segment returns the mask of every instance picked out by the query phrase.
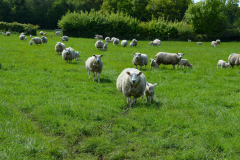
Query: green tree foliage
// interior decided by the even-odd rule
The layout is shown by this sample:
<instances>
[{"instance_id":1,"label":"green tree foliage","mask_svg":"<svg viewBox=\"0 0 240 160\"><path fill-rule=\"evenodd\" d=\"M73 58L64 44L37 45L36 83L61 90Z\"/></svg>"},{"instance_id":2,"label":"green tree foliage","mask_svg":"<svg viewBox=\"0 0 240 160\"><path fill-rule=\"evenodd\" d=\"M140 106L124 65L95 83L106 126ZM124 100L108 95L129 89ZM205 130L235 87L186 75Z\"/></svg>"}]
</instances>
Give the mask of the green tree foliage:
<instances>
[{"instance_id":1,"label":"green tree foliage","mask_svg":"<svg viewBox=\"0 0 240 160\"><path fill-rule=\"evenodd\" d=\"M10 17L11 7L9 1L5 0L0 0L0 21L8 21Z\"/></svg>"}]
</instances>

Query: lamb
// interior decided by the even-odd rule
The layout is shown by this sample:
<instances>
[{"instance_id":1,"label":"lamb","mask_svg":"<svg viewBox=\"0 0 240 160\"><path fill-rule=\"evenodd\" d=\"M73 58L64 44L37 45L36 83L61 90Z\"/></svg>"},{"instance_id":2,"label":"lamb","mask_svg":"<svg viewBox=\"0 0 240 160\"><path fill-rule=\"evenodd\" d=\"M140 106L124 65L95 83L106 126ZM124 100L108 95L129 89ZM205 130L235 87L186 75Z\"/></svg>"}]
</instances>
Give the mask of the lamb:
<instances>
[{"instance_id":1,"label":"lamb","mask_svg":"<svg viewBox=\"0 0 240 160\"><path fill-rule=\"evenodd\" d=\"M95 46L98 50L102 50L104 46L104 42L101 40L97 40L96 44L95 42Z\"/></svg>"},{"instance_id":2,"label":"lamb","mask_svg":"<svg viewBox=\"0 0 240 160\"><path fill-rule=\"evenodd\" d=\"M188 68L192 68L192 63L191 65L187 59L181 59L179 62L177 67L179 67L179 64L181 69L183 64L185 69L186 66L190 67Z\"/></svg>"},{"instance_id":3,"label":"lamb","mask_svg":"<svg viewBox=\"0 0 240 160\"><path fill-rule=\"evenodd\" d=\"M181 60L183 55L184 55L186 54L178 53L173 53L159 52L155 57L156 62L158 65L162 64L167 65L171 64L173 65L173 69L175 69L175 65L178 64L180 60Z\"/></svg>"},{"instance_id":4,"label":"lamb","mask_svg":"<svg viewBox=\"0 0 240 160\"><path fill-rule=\"evenodd\" d=\"M29 45L33 45L33 42L32 39L29 43Z\"/></svg>"},{"instance_id":5,"label":"lamb","mask_svg":"<svg viewBox=\"0 0 240 160\"><path fill-rule=\"evenodd\" d=\"M27 41L27 37L25 37L24 40Z\"/></svg>"},{"instance_id":6,"label":"lamb","mask_svg":"<svg viewBox=\"0 0 240 160\"><path fill-rule=\"evenodd\" d=\"M217 42L216 41L212 41L211 44L211 46L216 47L217 46Z\"/></svg>"},{"instance_id":7,"label":"lamb","mask_svg":"<svg viewBox=\"0 0 240 160\"><path fill-rule=\"evenodd\" d=\"M75 51L75 58L74 56L75 60L78 60L80 57L80 53L77 51Z\"/></svg>"},{"instance_id":8,"label":"lamb","mask_svg":"<svg viewBox=\"0 0 240 160\"><path fill-rule=\"evenodd\" d=\"M103 65L103 61L102 63L101 57L104 55L93 55L93 56L88 58L85 63L85 64L89 77L90 80L90 72L92 72L94 77L93 81L95 81L95 79L98 72L98 83L100 83L100 79L99 77L102 71Z\"/></svg>"},{"instance_id":9,"label":"lamb","mask_svg":"<svg viewBox=\"0 0 240 160\"><path fill-rule=\"evenodd\" d=\"M65 61L66 59L66 64L68 62L72 62L72 60L74 57L70 49L70 47L65 49L62 51L62 56Z\"/></svg>"},{"instance_id":10,"label":"lamb","mask_svg":"<svg viewBox=\"0 0 240 160\"><path fill-rule=\"evenodd\" d=\"M117 38L115 38L113 42L113 45L118 45L119 43L119 39Z\"/></svg>"},{"instance_id":11,"label":"lamb","mask_svg":"<svg viewBox=\"0 0 240 160\"><path fill-rule=\"evenodd\" d=\"M219 60L217 64L217 68L219 69L220 65L222 69L223 68L230 67L230 64L228 63L225 62L227 61Z\"/></svg>"},{"instance_id":12,"label":"lamb","mask_svg":"<svg viewBox=\"0 0 240 160\"><path fill-rule=\"evenodd\" d=\"M132 46L135 47L137 46L137 41L138 40L134 39L132 41Z\"/></svg>"},{"instance_id":13,"label":"lamb","mask_svg":"<svg viewBox=\"0 0 240 160\"><path fill-rule=\"evenodd\" d=\"M198 45L202 45L202 42L197 42Z\"/></svg>"},{"instance_id":14,"label":"lamb","mask_svg":"<svg viewBox=\"0 0 240 160\"><path fill-rule=\"evenodd\" d=\"M55 35L56 33L56 35L60 35L61 32L60 31L56 31Z\"/></svg>"},{"instance_id":15,"label":"lamb","mask_svg":"<svg viewBox=\"0 0 240 160\"><path fill-rule=\"evenodd\" d=\"M40 31L40 35L43 35L43 31Z\"/></svg>"},{"instance_id":16,"label":"lamb","mask_svg":"<svg viewBox=\"0 0 240 160\"><path fill-rule=\"evenodd\" d=\"M125 68L120 74L117 79L116 85L119 92L120 92L125 96L127 97L127 103L129 104L129 108L130 107L136 103L137 99L143 95L146 88L146 78L144 74L137 69L131 68ZM131 101L131 97L133 97L132 103Z\"/></svg>"},{"instance_id":17,"label":"lamb","mask_svg":"<svg viewBox=\"0 0 240 160\"><path fill-rule=\"evenodd\" d=\"M69 39L69 37L68 36L64 36L60 38L62 42L70 40Z\"/></svg>"},{"instance_id":18,"label":"lamb","mask_svg":"<svg viewBox=\"0 0 240 160\"><path fill-rule=\"evenodd\" d=\"M47 37L42 36L41 39L42 39L42 43L47 43L48 41Z\"/></svg>"},{"instance_id":19,"label":"lamb","mask_svg":"<svg viewBox=\"0 0 240 160\"><path fill-rule=\"evenodd\" d=\"M66 48L65 47L64 43L58 42L57 43L55 46L55 51L58 52L59 55L59 52L64 52L62 51Z\"/></svg>"},{"instance_id":20,"label":"lamb","mask_svg":"<svg viewBox=\"0 0 240 160\"><path fill-rule=\"evenodd\" d=\"M222 42L218 39L216 40L217 44L220 44Z\"/></svg>"},{"instance_id":21,"label":"lamb","mask_svg":"<svg viewBox=\"0 0 240 160\"><path fill-rule=\"evenodd\" d=\"M133 47L133 43L131 41L129 46L132 47Z\"/></svg>"},{"instance_id":22,"label":"lamb","mask_svg":"<svg viewBox=\"0 0 240 160\"><path fill-rule=\"evenodd\" d=\"M150 58L151 62L150 65L152 70L152 68L158 68L159 66L157 64L155 59Z\"/></svg>"},{"instance_id":23,"label":"lamb","mask_svg":"<svg viewBox=\"0 0 240 160\"><path fill-rule=\"evenodd\" d=\"M240 65L240 54L233 53L229 55L228 60L229 66L230 64L232 69L233 68L235 64L238 68L238 65Z\"/></svg>"},{"instance_id":24,"label":"lamb","mask_svg":"<svg viewBox=\"0 0 240 160\"><path fill-rule=\"evenodd\" d=\"M110 37L106 37L105 40L105 41L111 43L109 42L113 42L114 41L110 40Z\"/></svg>"},{"instance_id":25,"label":"lamb","mask_svg":"<svg viewBox=\"0 0 240 160\"><path fill-rule=\"evenodd\" d=\"M103 47L104 50L107 50L107 42L106 42Z\"/></svg>"},{"instance_id":26,"label":"lamb","mask_svg":"<svg viewBox=\"0 0 240 160\"><path fill-rule=\"evenodd\" d=\"M30 38L32 38L32 35L30 35Z\"/></svg>"},{"instance_id":27,"label":"lamb","mask_svg":"<svg viewBox=\"0 0 240 160\"><path fill-rule=\"evenodd\" d=\"M189 40L188 38L188 42L191 42L190 38Z\"/></svg>"},{"instance_id":28,"label":"lamb","mask_svg":"<svg viewBox=\"0 0 240 160\"><path fill-rule=\"evenodd\" d=\"M136 69L138 64L139 66L140 64L140 69L143 68L141 67L145 65L145 70L146 68L147 63L148 65L148 56L145 54L138 53L134 53L134 57L132 62L135 66L136 64Z\"/></svg>"},{"instance_id":29,"label":"lamb","mask_svg":"<svg viewBox=\"0 0 240 160\"><path fill-rule=\"evenodd\" d=\"M122 47L126 47L128 44L127 40L122 40L121 45Z\"/></svg>"},{"instance_id":30,"label":"lamb","mask_svg":"<svg viewBox=\"0 0 240 160\"><path fill-rule=\"evenodd\" d=\"M32 41L36 44L34 45L42 44L42 42L41 38L37 37L33 38L30 40Z\"/></svg>"},{"instance_id":31,"label":"lamb","mask_svg":"<svg viewBox=\"0 0 240 160\"><path fill-rule=\"evenodd\" d=\"M9 36L10 36L11 33L10 32L6 32L6 35Z\"/></svg>"},{"instance_id":32,"label":"lamb","mask_svg":"<svg viewBox=\"0 0 240 160\"><path fill-rule=\"evenodd\" d=\"M21 40L25 40L25 36L24 35L20 35L19 38Z\"/></svg>"},{"instance_id":33,"label":"lamb","mask_svg":"<svg viewBox=\"0 0 240 160\"><path fill-rule=\"evenodd\" d=\"M147 100L147 102L150 102L150 98L152 103L154 99L154 92L155 94L154 88L157 84L158 83L152 84L147 82L146 84L146 88L144 94Z\"/></svg>"}]
</instances>

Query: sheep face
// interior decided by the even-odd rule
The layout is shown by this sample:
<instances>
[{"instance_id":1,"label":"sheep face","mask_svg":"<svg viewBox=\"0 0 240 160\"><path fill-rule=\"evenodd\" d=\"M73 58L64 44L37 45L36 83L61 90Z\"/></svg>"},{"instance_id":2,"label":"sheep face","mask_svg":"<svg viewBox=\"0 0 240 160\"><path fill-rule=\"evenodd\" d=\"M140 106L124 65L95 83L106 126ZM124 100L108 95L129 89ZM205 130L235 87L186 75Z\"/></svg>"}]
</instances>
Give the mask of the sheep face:
<instances>
[{"instance_id":1,"label":"sheep face","mask_svg":"<svg viewBox=\"0 0 240 160\"><path fill-rule=\"evenodd\" d=\"M96 63L100 63L101 61L101 57L104 55L92 55L95 57L95 61Z\"/></svg>"},{"instance_id":2,"label":"sheep face","mask_svg":"<svg viewBox=\"0 0 240 160\"><path fill-rule=\"evenodd\" d=\"M70 54L70 50L71 49L67 48L65 50L66 55L69 55Z\"/></svg>"},{"instance_id":3,"label":"sheep face","mask_svg":"<svg viewBox=\"0 0 240 160\"><path fill-rule=\"evenodd\" d=\"M141 57L141 53L134 53L134 57L137 59L140 59Z\"/></svg>"},{"instance_id":4,"label":"sheep face","mask_svg":"<svg viewBox=\"0 0 240 160\"><path fill-rule=\"evenodd\" d=\"M178 58L182 59L183 55L184 55L186 54L176 53L178 56Z\"/></svg>"},{"instance_id":5,"label":"sheep face","mask_svg":"<svg viewBox=\"0 0 240 160\"><path fill-rule=\"evenodd\" d=\"M134 85L138 84L139 80L139 75L143 74L141 73L143 72L135 73L126 72L129 76L129 80L131 84L131 85L135 86Z\"/></svg>"},{"instance_id":6,"label":"sheep face","mask_svg":"<svg viewBox=\"0 0 240 160\"><path fill-rule=\"evenodd\" d=\"M154 88L157 84L158 83L153 84L155 85L148 83L146 85L146 90L152 95L154 92Z\"/></svg>"}]
</instances>

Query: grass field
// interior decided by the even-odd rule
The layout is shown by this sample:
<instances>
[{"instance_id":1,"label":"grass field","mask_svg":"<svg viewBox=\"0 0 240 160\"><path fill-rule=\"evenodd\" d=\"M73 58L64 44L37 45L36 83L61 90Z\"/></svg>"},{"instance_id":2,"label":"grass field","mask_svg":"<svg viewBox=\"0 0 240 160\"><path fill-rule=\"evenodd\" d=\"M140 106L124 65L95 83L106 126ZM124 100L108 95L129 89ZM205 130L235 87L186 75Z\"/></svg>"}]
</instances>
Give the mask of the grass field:
<instances>
[{"instance_id":1,"label":"grass field","mask_svg":"<svg viewBox=\"0 0 240 160\"><path fill-rule=\"evenodd\" d=\"M60 37L54 36L53 32L48 32L48 44L29 46L29 35L27 41L19 41L19 34L14 34L9 37L0 36L0 153L0 159L113 159L117 160L124 159L240 159L240 153L240 89L239 82L240 68L217 69L217 63L219 59L227 60L230 54L239 52L239 42L223 42L215 48L211 47L210 42L203 42L203 46L199 46L194 42L183 42L163 41L160 47L149 46L147 41L139 41L136 48L108 45L108 51L99 51L94 46L96 39L70 38L69 42L65 42L66 47L71 47L80 53L80 60L67 63L55 51L55 44L60 41ZM127 107L127 98L117 91L116 84L116 79L123 69L136 67L132 63L133 53L138 52L147 54L150 61L159 51L185 53L184 58L189 60L193 65L193 69L185 68L173 70L171 65L165 66L161 65L158 69L150 70L150 65L141 70L149 83L158 84L155 88L155 103L147 103L145 98L139 98L136 105L130 108ZM93 75L89 81L85 65L86 59L94 54L102 54L103 70L100 76L101 83L93 82Z\"/></svg>"}]
</instances>

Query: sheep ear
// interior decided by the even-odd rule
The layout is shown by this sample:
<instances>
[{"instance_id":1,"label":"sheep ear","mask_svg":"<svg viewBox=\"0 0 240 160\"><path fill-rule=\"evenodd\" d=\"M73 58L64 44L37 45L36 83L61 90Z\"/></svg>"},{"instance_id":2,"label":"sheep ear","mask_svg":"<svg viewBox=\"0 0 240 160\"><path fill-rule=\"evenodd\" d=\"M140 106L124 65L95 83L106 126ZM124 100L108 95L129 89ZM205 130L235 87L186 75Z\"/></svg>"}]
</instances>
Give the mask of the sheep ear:
<instances>
[{"instance_id":1,"label":"sheep ear","mask_svg":"<svg viewBox=\"0 0 240 160\"><path fill-rule=\"evenodd\" d=\"M94 57L96 56L94 55L93 55Z\"/></svg>"},{"instance_id":2,"label":"sheep ear","mask_svg":"<svg viewBox=\"0 0 240 160\"><path fill-rule=\"evenodd\" d=\"M154 85L154 88L157 84L156 82Z\"/></svg>"},{"instance_id":3,"label":"sheep ear","mask_svg":"<svg viewBox=\"0 0 240 160\"><path fill-rule=\"evenodd\" d=\"M134 54L135 56L135 53Z\"/></svg>"},{"instance_id":4,"label":"sheep ear","mask_svg":"<svg viewBox=\"0 0 240 160\"><path fill-rule=\"evenodd\" d=\"M177 55L179 54L177 53L176 53Z\"/></svg>"},{"instance_id":5,"label":"sheep ear","mask_svg":"<svg viewBox=\"0 0 240 160\"><path fill-rule=\"evenodd\" d=\"M130 75L130 72L125 72L129 75Z\"/></svg>"},{"instance_id":6,"label":"sheep ear","mask_svg":"<svg viewBox=\"0 0 240 160\"><path fill-rule=\"evenodd\" d=\"M143 73L141 72L140 71L138 75L141 75Z\"/></svg>"},{"instance_id":7,"label":"sheep ear","mask_svg":"<svg viewBox=\"0 0 240 160\"><path fill-rule=\"evenodd\" d=\"M103 55L100 55L101 58Z\"/></svg>"},{"instance_id":8,"label":"sheep ear","mask_svg":"<svg viewBox=\"0 0 240 160\"><path fill-rule=\"evenodd\" d=\"M184 53L183 55L185 55Z\"/></svg>"},{"instance_id":9,"label":"sheep ear","mask_svg":"<svg viewBox=\"0 0 240 160\"><path fill-rule=\"evenodd\" d=\"M150 86L148 85L150 84L146 83L147 86Z\"/></svg>"}]
</instances>

